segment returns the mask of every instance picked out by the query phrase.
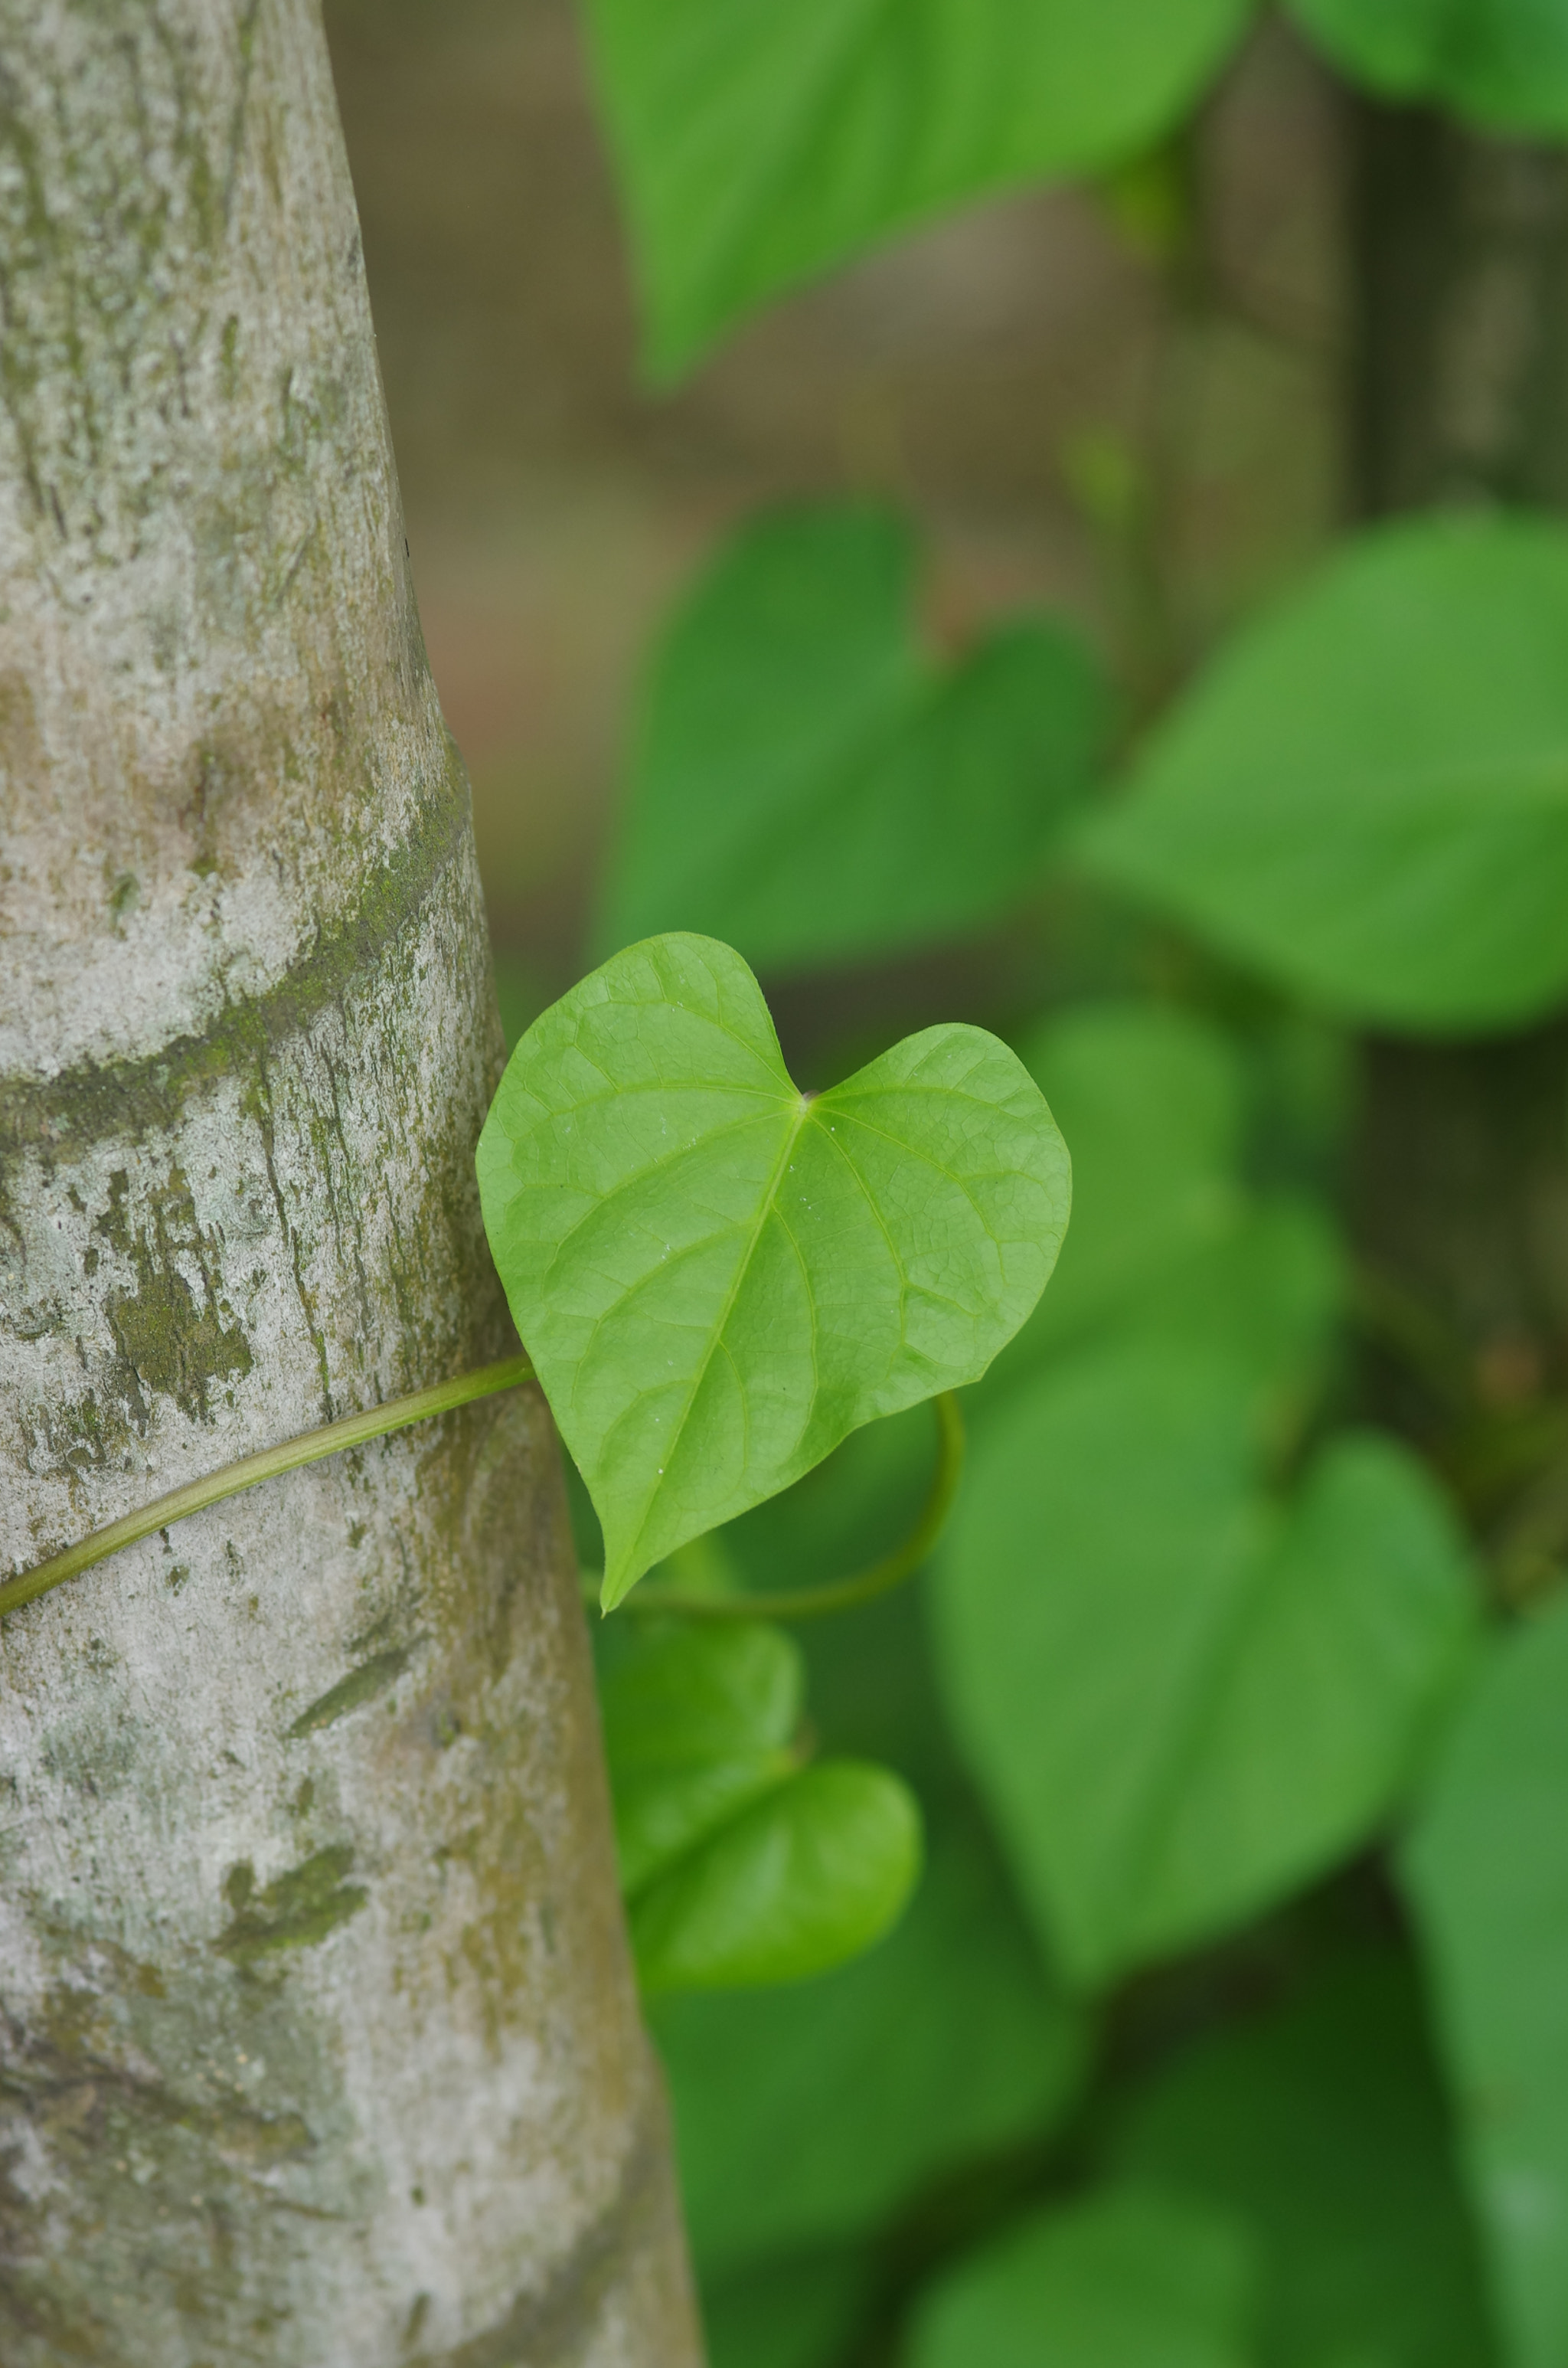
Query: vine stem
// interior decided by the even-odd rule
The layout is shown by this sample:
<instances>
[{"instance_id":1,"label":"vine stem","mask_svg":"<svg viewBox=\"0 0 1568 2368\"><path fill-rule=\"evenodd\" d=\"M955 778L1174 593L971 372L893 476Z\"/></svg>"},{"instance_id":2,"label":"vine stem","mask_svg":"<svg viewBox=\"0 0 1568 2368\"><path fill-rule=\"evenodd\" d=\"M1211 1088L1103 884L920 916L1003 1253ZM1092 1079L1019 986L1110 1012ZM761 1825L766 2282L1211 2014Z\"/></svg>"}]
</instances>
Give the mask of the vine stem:
<instances>
[{"instance_id":1,"label":"vine stem","mask_svg":"<svg viewBox=\"0 0 1568 2368\"><path fill-rule=\"evenodd\" d=\"M519 1355L350 1416L234 1462L151 1501L49 1559L0 1583L0 1619L125 1548L245 1489L532 1379L531 1362ZM925 1503L914 1528L895 1549L861 1571L818 1587L731 1597L700 1595L653 1587L632 1595L622 1607L635 1613L715 1620L813 1618L853 1608L894 1588L922 1565L941 1534L961 1476L966 1439L957 1396L944 1392L933 1401L938 1426L938 1457Z\"/></svg>"},{"instance_id":2,"label":"vine stem","mask_svg":"<svg viewBox=\"0 0 1568 2368\"><path fill-rule=\"evenodd\" d=\"M234 1462L154 1499L37 1565L0 1583L0 1618L140 1540L249 1487L449 1411L483 1396L513 1388L533 1376L528 1359L517 1355L341 1419Z\"/></svg>"},{"instance_id":3,"label":"vine stem","mask_svg":"<svg viewBox=\"0 0 1568 2368\"><path fill-rule=\"evenodd\" d=\"M730 1595L708 1595L652 1586L633 1591L617 1609L646 1616L665 1614L700 1620L802 1620L832 1614L858 1606L893 1589L918 1570L933 1550L945 1525L961 1477L965 1449L965 1428L958 1398L947 1391L933 1401L938 1427L937 1460L928 1491L916 1522L903 1542L880 1560L847 1577L812 1588Z\"/></svg>"}]
</instances>

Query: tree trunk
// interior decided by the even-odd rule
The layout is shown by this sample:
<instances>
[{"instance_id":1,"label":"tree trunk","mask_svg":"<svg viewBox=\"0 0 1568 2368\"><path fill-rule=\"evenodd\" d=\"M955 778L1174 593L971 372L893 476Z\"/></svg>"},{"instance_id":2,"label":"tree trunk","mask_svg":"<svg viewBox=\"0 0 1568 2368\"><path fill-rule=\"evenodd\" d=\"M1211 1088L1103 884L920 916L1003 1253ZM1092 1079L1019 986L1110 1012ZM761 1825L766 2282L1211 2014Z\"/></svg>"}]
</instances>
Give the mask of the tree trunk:
<instances>
[{"instance_id":1,"label":"tree trunk","mask_svg":"<svg viewBox=\"0 0 1568 2368\"><path fill-rule=\"evenodd\" d=\"M505 1352L510 1337L477 1211L472 1152L501 1056L464 781L428 681L411 591L347 171L313 0L0 0L0 1560L19 1568L152 1495L266 1443ZM238 1497L109 1562L11 1618L0 1640L0 2352L6 2368L686 2366L699 2356L656 2078L642 2034L619 1919L585 1642L548 1414L531 1391L486 1403Z\"/></svg>"},{"instance_id":2,"label":"tree trunk","mask_svg":"<svg viewBox=\"0 0 1568 2368\"><path fill-rule=\"evenodd\" d=\"M1356 269L1353 400L1354 507L1363 518L1437 503L1516 503L1568 507L1568 152L1492 138L1433 113L1354 101L1352 248ZM1358 1193L1363 1236L1378 1261L1402 1274L1438 1312L1471 1353L1481 1417L1523 1413L1546 1383L1568 1383L1568 1031L1560 1021L1504 1042L1454 1047L1375 1042L1370 1047Z\"/></svg>"},{"instance_id":3,"label":"tree trunk","mask_svg":"<svg viewBox=\"0 0 1568 2368\"><path fill-rule=\"evenodd\" d=\"M1358 507L1368 515L1465 499L1568 507L1568 153L1488 137L1426 110L1394 108L1354 101L1356 176L1353 201L1357 328L1353 427Z\"/></svg>"}]
</instances>

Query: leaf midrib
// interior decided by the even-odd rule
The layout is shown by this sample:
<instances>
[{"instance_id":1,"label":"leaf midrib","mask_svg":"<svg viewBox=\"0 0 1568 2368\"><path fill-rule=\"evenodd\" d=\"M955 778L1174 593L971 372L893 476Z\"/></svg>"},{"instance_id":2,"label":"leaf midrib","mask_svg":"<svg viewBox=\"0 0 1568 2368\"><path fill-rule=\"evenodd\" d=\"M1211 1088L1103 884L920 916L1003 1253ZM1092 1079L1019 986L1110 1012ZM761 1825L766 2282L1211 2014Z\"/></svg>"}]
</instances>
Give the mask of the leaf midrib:
<instances>
[{"instance_id":1,"label":"leaf midrib","mask_svg":"<svg viewBox=\"0 0 1568 2368\"><path fill-rule=\"evenodd\" d=\"M665 1477L679 1447L695 1404L716 1353L724 1344L724 1334L776 1200L781 1178L808 1116L810 1104L797 1093L792 1121L787 1128L772 1171L759 1201L756 1216L688 1390L677 1421L673 1426L664 1471L656 1476ZM634 1561L660 1492L656 1486L649 1491L637 1529L621 1558L622 1569ZM736 1368L743 1415L746 1407L745 1389ZM619 1601L626 1589L619 1588L613 1600Z\"/></svg>"},{"instance_id":2,"label":"leaf midrib","mask_svg":"<svg viewBox=\"0 0 1568 2368\"><path fill-rule=\"evenodd\" d=\"M980 1181L1006 1170L983 1171L968 1180L926 1151L868 1120L841 1102L833 1105L840 1116L890 1144L906 1157L916 1158L954 1187L967 1201L985 1235L1000 1252L1004 1247L970 1188L971 1181ZM886 1090L951 1094L951 1098L973 1101L979 1106L979 1097L962 1094L961 1089L903 1084ZM869 1201L875 1205L873 1197L846 1147L837 1145ZM900 1259L899 1271L907 1288L909 1281Z\"/></svg>"}]
</instances>

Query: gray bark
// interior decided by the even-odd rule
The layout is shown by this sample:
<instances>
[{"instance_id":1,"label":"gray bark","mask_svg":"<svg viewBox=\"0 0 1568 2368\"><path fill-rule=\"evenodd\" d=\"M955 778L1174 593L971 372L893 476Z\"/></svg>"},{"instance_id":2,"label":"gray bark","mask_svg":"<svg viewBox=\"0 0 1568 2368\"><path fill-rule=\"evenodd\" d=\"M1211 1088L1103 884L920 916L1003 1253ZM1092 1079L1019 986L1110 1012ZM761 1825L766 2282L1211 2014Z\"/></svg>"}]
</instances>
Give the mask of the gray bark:
<instances>
[{"instance_id":1,"label":"gray bark","mask_svg":"<svg viewBox=\"0 0 1568 2368\"><path fill-rule=\"evenodd\" d=\"M312 0L0 0L0 1565L17 1569L170 1486L332 1417L505 1354L510 1336L480 1227L471 1154L501 1056L465 793L422 657L331 77ZM618 1907L585 1643L548 1415L520 1392L258 1489L146 1543L14 1615L0 1636L0 2357L8 2368L388 2368L687 2367L698 2351L657 2082L642 2035Z\"/></svg>"}]
</instances>

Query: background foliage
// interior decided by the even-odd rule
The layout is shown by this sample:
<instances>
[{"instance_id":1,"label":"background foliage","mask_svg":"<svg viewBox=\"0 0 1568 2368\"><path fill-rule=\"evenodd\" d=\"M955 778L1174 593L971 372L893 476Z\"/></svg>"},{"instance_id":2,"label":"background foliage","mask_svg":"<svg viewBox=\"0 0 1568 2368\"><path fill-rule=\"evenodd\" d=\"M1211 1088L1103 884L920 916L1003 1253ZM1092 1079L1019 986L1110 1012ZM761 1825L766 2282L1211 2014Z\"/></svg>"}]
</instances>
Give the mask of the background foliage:
<instances>
[{"instance_id":1,"label":"background foliage","mask_svg":"<svg viewBox=\"0 0 1568 2368\"><path fill-rule=\"evenodd\" d=\"M952 1530L919 1589L784 1639L753 1625L722 1645L613 1622L603 1641L607 1717L631 1907L814 1768L889 1768L924 1814L926 1867L902 1919L868 1952L809 1981L697 1993L642 1935L717 2368L1253 2362L1303 2368L1559 2368L1568 2351L1568 1788L1563 1357L1549 1310L1520 1335L1491 1324L1486 1212L1460 1241L1458 1292L1425 1291L1387 1248L1429 1213L1386 1207L1409 1077L1437 1076L1450 1128L1413 1142L1430 1164L1484 1137L1506 1188L1562 1158L1568 543L1550 518L1474 498L1394 524L1359 519L1233 626L1172 612L1159 475L1187 416L1172 404L1147 454L1089 435L1063 458L1109 586L1098 629L1032 608L933 634L917 538L892 504L814 492L738 524L692 570L645 665L597 898L596 957L668 928L722 938L815 1019L815 1085L833 1085L926 1015L920 973L964 980L1047 1097L1074 1159L1073 1227L1041 1309L965 1398L974 1452ZM946 209L1038 177L1085 176L1190 323L1205 302L1193 163L1214 81L1248 37L1251 12L1213 0L756 8L734 0L592 0L590 43L640 279L647 368L666 381L772 299ZM1568 37L1532 0L1298 0L1291 13L1360 122L1370 102L1437 106L1441 140L1568 133ZM849 1567L895 1537L924 1485L929 1423L918 1408L854 1435L823 1465L676 1560L684 1584L767 1592ZM703 1751L691 1745L700 1699L719 1705Z\"/></svg>"}]
</instances>

